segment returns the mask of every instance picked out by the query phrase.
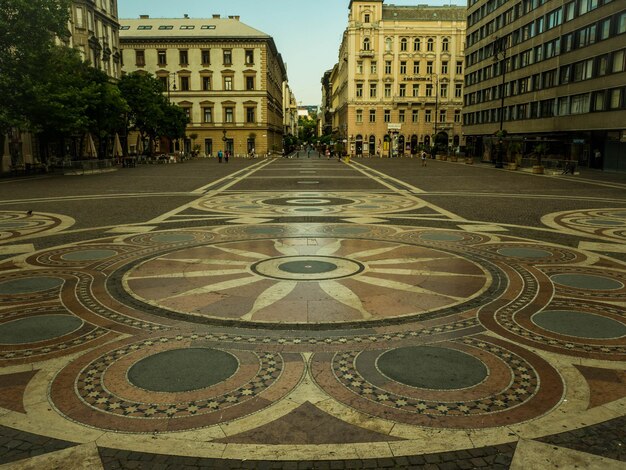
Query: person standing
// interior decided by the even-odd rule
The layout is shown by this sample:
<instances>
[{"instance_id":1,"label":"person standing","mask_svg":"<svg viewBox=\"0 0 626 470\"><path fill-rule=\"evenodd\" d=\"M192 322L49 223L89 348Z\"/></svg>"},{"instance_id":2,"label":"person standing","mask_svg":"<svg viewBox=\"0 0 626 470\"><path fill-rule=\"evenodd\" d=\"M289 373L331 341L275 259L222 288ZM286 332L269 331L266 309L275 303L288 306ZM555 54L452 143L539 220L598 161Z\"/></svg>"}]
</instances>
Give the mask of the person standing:
<instances>
[{"instance_id":1,"label":"person standing","mask_svg":"<svg viewBox=\"0 0 626 470\"><path fill-rule=\"evenodd\" d=\"M218 159L218 163L222 163L223 155L223 154L222 150L219 150L217 154Z\"/></svg>"},{"instance_id":2,"label":"person standing","mask_svg":"<svg viewBox=\"0 0 626 470\"><path fill-rule=\"evenodd\" d=\"M595 167L599 169L602 169L602 156L600 151L597 147L594 151L594 155Z\"/></svg>"},{"instance_id":3,"label":"person standing","mask_svg":"<svg viewBox=\"0 0 626 470\"><path fill-rule=\"evenodd\" d=\"M426 167L427 163L426 157L426 153L423 149L421 152L421 157L422 165L420 166L425 167Z\"/></svg>"},{"instance_id":4,"label":"person standing","mask_svg":"<svg viewBox=\"0 0 626 470\"><path fill-rule=\"evenodd\" d=\"M225 163L228 163L230 154L230 151L227 150L225 153Z\"/></svg>"}]
</instances>

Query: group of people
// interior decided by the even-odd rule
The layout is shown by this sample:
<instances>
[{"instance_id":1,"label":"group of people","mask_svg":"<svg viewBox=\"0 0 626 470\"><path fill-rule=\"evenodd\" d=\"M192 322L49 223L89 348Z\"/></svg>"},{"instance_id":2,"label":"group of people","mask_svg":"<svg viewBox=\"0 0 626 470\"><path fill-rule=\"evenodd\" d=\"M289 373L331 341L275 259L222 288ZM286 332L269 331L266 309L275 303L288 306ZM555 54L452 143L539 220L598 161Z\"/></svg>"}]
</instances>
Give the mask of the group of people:
<instances>
[{"instance_id":1,"label":"group of people","mask_svg":"<svg viewBox=\"0 0 626 470\"><path fill-rule=\"evenodd\" d=\"M218 163L222 163L223 159L225 162L226 163L228 163L230 156L230 151L228 151L228 150L224 152L221 150L219 150L217 154L218 162Z\"/></svg>"}]
</instances>

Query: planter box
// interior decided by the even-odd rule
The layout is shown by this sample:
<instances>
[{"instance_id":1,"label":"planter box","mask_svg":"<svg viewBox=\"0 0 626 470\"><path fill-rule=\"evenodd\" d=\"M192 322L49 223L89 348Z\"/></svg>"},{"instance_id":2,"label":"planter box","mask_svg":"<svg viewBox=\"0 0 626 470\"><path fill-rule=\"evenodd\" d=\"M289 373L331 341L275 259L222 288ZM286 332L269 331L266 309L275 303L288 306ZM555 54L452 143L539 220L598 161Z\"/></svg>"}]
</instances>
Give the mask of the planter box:
<instances>
[{"instance_id":1,"label":"planter box","mask_svg":"<svg viewBox=\"0 0 626 470\"><path fill-rule=\"evenodd\" d=\"M458 157L454 156L452 157L450 157L450 161L452 162L456 162L458 161Z\"/></svg>"},{"instance_id":2,"label":"planter box","mask_svg":"<svg viewBox=\"0 0 626 470\"><path fill-rule=\"evenodd\" d=\"M532 168L532 173L535 174L544 174L544 167L539 165L534 165Z\"/></svg>"},{"instance_id":3,"label":"planter box","mask_svg":"<svg viewBox=\"0 0 626 470\"><path fill-rule=\"evenodd\" d=\"M466 164L473 164L473 158L466 158L465 161Z\"/></svg>"},{"instance_id":4,"label":"planter box","mask_svg":"<svg viewBox=\"0 0 626 470\"><path fill-rule=\"evenodd\" d=\"M508 164L507 162L507 169L510 170L516 170L517 168L517 163L513 162L509 162Z\"/></svg>"}]
</instances>

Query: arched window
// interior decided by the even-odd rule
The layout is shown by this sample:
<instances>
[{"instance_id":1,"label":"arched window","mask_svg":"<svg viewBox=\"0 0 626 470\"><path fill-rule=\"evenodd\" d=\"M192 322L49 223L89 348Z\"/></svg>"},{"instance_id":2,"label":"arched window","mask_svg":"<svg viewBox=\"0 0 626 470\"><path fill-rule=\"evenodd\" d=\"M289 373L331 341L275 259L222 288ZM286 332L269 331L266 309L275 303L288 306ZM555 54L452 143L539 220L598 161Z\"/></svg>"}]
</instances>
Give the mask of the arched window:
<instances>
[{"instance_id":1,"label":"arched window","mask_svg":"<svg viewBox=\"0 0 626 470\"><path fill-rule=\"evenodd\" d=\"M442 42L442 52L448 52L449 50L449 40L448 38L444 38Z\"/></svg>"},{"instance_id":2,"label":"arched window","mask_svg":"<svg viewBox=\"0 0 626 470\"><path fill-rule=\"evenodd\" d=\"M406 38L402 38L401 41L400 46L401 44L401 51L407 51L407 46L408 42Z\"/></svg>"},{"instance_id":3,"label":"arched window","mask_svg":"<svg viewBox=\"0 0 626 470\"><path fill-rule=\"evenodd\" d=\"M416 52L421 50L421 41L419 38L415 38L413 42L413 51L417 51Z\"/></svg>"},{"instance_id":4,"label":"arched window","mask_svg":"<svg viewBox=\"0 0 626 470\"><path fill-rule=\"evenodd\" d=\"M391 52L392 50L392 39L388 37L388 38L385 39L385 51L387 52Z\"/></svg>"},{"instance_id":5,"label":"arched window","mask_svg":"<svg viewBox=\"0 0 626 470\"><path fill-rule=\"evenodd\" d=\"M370 49L370 40L367 36L363 41L363 50L365 51L369 51Z\"/></svg>"},{"instance_id":6,"label":"arched window","mask_svg":"<svg viewBox=\"0 0 626 470\"><path fill-rule=\"evenodd\" d=\"M430 37L427 41L427 51L431 52L434 51L434 40L431 38Z\"/></svg>"}]
</instances>

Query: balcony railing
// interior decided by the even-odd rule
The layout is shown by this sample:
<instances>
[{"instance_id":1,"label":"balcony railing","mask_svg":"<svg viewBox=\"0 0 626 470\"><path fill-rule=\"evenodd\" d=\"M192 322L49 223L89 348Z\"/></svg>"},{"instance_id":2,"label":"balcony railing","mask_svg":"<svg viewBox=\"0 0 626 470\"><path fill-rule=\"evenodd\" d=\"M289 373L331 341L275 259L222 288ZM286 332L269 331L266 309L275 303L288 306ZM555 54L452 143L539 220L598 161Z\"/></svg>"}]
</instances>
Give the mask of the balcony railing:
<instances>
[{"instance_id":1,"label":"balcony railing","mask_svg":"<svg viewBox=\"0 0 626 470\"><path fill-rule=\"evenodd\" d=\"M370 58L375 56L375 52L372 50L361 50L359 53L359 57L365 58L370 57Z\"/></svg>"}]
</instances>

